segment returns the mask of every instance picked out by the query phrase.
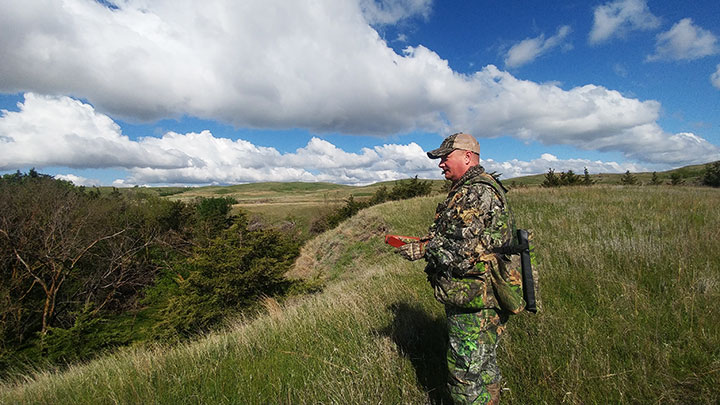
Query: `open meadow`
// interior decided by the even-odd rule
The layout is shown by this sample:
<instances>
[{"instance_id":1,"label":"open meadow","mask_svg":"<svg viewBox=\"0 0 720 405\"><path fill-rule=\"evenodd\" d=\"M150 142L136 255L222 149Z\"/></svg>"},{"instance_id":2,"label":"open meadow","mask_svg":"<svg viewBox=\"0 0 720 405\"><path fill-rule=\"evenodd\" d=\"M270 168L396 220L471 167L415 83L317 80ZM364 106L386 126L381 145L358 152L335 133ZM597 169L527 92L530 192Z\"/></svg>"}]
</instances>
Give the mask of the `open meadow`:
<instances>
[{"instance_id":1,"label":"open meadow","mask_svg":"<svg viewBox=\"0 0 720 405\"><path fill-rule=\"evenodd\" d=\"M387 181L364 186L354 186L326 183L255 183L230 186L212 186L189 189L178 189L176 194L169 196L171 200L191 201L197 198L229 197L234 199L238 202L233 205L234 212L243 211L268 223L279 224L290 221L296 224L298 229L307 236L307 231L311 226L312 221L324 213L328 213L344 205L348 198L353 198L359 201L369 200L382 186L390 190L399 182L393 181ZM434 191L439 192L443 185L444 181L436 180L424 180L431 184Z\"/></svg>"},{"instance_id":2,"label":"open meadow","mask_svg":"<svg viewBox=\"0 0 720 405\"><path fill-rule=\"evenodd\" d=\"M532 229L540 281L541 311L536 315L524 313L510 319L498 360L505 378L504 404L570 404L645 403L715 404L720 401L720 227L720 190L711 188L594 186L555 188L519 188L508 194L519 227ZM76 404L253 404L380 403L385 404L444 403L444 309L434 301L423 271L423 263L402 261L383 241L383 234L421 235L427 230L440 195L375 205L308 242L287 277L313 280L324 285L322 292L279 302L271 298L264 299L265 313L253 319L233 319L225 328L191 342L151 348L128 348L60 373L42 372L0 384L0 403L17 404L71 403Z\"/></svg>"}]
</instances>

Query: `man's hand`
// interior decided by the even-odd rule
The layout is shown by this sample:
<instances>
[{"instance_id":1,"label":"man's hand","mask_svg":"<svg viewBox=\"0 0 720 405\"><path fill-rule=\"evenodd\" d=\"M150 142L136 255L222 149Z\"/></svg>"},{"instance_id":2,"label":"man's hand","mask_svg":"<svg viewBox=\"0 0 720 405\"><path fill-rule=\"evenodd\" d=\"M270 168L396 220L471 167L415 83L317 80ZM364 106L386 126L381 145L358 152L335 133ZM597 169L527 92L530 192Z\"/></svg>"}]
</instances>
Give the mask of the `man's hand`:
<instances>
[{"instance_id":1,"label":"man's hand","mask_svg":"<svg viewBox=\"0 0 720 405\"><path fill-rule=\"evenodd\" d=\"M426 241L411 242L399 247L396 252L404 258L411 261L417 260L423 258L424 256Z\"/></svg>"}]
</instances>

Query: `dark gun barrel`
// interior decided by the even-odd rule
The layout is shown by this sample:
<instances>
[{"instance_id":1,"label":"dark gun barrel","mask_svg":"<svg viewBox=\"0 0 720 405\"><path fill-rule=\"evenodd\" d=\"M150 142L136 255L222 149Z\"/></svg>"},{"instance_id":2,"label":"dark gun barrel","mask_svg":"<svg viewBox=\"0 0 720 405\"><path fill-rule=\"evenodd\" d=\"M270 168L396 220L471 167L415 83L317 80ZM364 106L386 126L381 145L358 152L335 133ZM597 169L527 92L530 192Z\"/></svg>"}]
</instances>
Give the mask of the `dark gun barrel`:
<instances>
[{"instance_id":1,"label":"dark gun barrel","mask_svg":"<svg viewBox=\"0 0 720 405\"><path fill-rule=\"evenodd\" d=\"M523 297L526 303L525 310L536 313L537 309L535 295L535 288L533 275L532 271L529 247L529 235L527 231L523 229L518 229L517 233L519 245L522 249L520 253L523 291Z\"/></svg>"}]
</instances>

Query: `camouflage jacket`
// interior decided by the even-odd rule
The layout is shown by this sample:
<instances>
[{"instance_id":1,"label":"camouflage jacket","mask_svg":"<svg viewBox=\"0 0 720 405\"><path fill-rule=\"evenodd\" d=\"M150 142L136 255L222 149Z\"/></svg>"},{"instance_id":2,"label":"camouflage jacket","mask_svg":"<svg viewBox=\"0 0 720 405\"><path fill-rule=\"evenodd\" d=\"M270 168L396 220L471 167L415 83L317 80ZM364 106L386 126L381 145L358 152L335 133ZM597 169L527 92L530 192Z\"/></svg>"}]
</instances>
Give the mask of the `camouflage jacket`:
<instances>
[{"instance_id":1,"label":"camouflage jacket","mask_svg":"<svg viewBox=\"0 0 720 405\"><path fill-rule=\"evenodd\" d=\"M501 308L516 313L523 309L519 257L502 255L493 252L494 248L511 244L515 230L512 215L507 205L503 186L479 165L470 168L460 180L454 184L446 199L437 206L434 222L430 228L425 252L426 272L435 292L436 298L446 304L468 309Z\"/></svg>"}]
</instances>

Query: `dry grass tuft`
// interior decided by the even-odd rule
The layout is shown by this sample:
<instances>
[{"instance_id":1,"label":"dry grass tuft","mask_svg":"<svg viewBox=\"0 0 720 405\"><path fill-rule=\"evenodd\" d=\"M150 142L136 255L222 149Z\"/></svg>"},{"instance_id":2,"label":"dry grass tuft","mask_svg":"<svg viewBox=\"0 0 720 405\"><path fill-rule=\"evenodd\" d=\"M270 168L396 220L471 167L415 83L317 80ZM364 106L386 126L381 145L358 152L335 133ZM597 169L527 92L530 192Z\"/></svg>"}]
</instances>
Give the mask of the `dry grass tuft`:
<instances>
[{"instance_id":1,"label":"dry grass tuft","mask_svg":"<svg viewBox=\"0 0 720 405\"><path fill-rule=\"evenodd\" d=\"M283 309L279 302L275 298L267 296L265 296L260 299L261 306L265 309L266 312L272 319L277 320L281 318L283 314Z\"/></svg>"}]
</instances>

